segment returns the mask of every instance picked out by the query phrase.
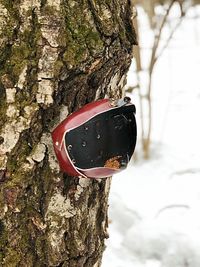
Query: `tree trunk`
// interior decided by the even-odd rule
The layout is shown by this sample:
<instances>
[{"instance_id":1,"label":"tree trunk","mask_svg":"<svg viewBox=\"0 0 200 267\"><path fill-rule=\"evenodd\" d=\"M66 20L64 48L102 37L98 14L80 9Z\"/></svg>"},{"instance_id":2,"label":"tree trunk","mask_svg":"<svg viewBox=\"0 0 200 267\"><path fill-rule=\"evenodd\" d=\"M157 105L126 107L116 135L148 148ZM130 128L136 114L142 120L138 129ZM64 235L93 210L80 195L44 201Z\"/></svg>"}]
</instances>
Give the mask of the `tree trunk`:
<instances>
[{"instance_id":1,"label":"tree trunk","mask_svg":"<svg viewBox=\"0 0 200 267\"><path fill-rule=\"evenodd\" d=\"M107 236L107 204L110 182L110 178L100 180L70 177L60 172L53 150L50 131L71 112L96 99L122 95L122 89L131 60L132 46L136 42L135 35L131 22L131 4L129 0L81 0L77 1L69 0L0 0L0 152L0 266L10 267L65 266L75 267L82 266L100 266L102 254L104 247L104 240Z\"/></svg>"}]
</instances>

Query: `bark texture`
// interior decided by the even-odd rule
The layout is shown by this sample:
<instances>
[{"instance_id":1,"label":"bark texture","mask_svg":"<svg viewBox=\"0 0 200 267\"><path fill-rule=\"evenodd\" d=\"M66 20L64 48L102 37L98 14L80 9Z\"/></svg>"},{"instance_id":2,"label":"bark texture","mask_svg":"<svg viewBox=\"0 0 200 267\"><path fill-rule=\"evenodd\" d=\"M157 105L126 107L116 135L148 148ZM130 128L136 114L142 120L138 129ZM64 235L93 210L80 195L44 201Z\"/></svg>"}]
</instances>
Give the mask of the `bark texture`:
<instances>
[{"instance_id":1,"label":"bark texture","mask_svg":"<svg viewBox=\"0 0 200 267\"><path fill-rule=\"evenodd\" d=\"M131 4L129 0L0 0L0 266L7 267L67 266L71 267L92 266L99 267L104 247L104 240L107 236L107 202L110 183L110 178L101 180L83 179L68 176L60 172L53 150L50 131L71 112L96 99L122 95L122 90L132 55L132 45L136 43L135 36L131 21Z\"/></svg>"}]
</instances>

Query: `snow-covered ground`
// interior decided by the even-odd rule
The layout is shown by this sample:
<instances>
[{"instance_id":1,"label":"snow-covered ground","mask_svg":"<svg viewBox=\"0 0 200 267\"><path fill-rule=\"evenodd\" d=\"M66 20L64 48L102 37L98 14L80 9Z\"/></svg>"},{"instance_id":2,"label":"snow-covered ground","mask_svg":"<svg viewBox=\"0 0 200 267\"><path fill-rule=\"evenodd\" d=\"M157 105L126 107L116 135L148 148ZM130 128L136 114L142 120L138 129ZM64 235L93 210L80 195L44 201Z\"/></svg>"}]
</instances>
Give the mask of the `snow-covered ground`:
<instances>
[{"instance_id":1,"label":"snow-covered ground","mask_svg":"<svg viewBox=\"0 0 200 267\"><path fill-rule=\"evenodd\" d=\"M176 33L172 41L160 60L155 70L153 92L153 137L151 159L147 161L139 160L132 165L125 171L113 177L110 198L110 206L109 210L110 222L109 229L110 237L107 242L107 248L104 254L102 267L200 267L200 19L186 19ZM200 13L198 9L191 9L189 16ZM129 77L129 84L134 76L130 70Z\"/></svg>"}]
</instances>

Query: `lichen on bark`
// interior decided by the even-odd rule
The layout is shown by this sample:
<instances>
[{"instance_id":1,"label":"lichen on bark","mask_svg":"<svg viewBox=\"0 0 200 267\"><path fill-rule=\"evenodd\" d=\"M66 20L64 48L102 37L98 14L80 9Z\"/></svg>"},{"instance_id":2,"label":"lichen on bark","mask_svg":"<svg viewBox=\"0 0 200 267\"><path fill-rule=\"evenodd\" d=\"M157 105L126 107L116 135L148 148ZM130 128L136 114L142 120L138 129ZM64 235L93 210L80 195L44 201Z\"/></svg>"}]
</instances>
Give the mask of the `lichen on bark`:
<instances>
[{"instance_id":1,"label":"lichen on bark","mask_svg":"<svg viewBox=\"0 0 200 267\"><path fill-rule=\"evenodd\" d=\"M83 267L100 266L101 259L104 248L104 239L108 237L107 230L107 207L110 178L99 180L70 177L60 171L54 152L50 133L68 114L87 103L100 98L116 96L122 96L122 91L132 55L132 46L136 43L134 30L131 23L130 1L126 0L86 0L78 1L56 0L0 0L0 177L0 266L7 267L22 266L54 266Z\"/></svg>"}]
</instances>

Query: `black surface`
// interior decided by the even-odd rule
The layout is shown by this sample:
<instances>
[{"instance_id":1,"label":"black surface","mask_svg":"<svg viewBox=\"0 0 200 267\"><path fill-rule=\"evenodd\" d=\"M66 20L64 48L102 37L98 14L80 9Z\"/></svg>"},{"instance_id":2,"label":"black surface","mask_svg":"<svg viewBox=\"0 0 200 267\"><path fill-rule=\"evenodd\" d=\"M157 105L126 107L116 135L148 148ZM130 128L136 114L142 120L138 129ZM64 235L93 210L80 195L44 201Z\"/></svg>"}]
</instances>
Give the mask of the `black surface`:
<instances>
[{"instance_id":1,"label":"black surface","mask_svg":"<svg viewBox=\"0 0 200 267\"><path fill-rule=\"evenodd\" d=\"M74 162L75 166L83 169L87 169L97 167L103 167L106 161L114 157L119 157L121 168L125 167L129 161L134 151L136 140L137 131L136 127L135 114L134 116L135 109L134 104L130 106L125 106L115 109L110 110L106 112L100 114L91 119L82 125L66 133L65 137L66 147L71 158Z\"/></svg>"}]
</instances>

